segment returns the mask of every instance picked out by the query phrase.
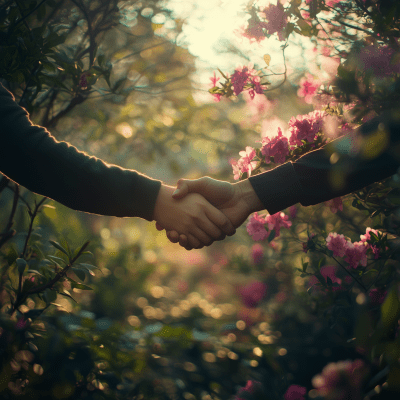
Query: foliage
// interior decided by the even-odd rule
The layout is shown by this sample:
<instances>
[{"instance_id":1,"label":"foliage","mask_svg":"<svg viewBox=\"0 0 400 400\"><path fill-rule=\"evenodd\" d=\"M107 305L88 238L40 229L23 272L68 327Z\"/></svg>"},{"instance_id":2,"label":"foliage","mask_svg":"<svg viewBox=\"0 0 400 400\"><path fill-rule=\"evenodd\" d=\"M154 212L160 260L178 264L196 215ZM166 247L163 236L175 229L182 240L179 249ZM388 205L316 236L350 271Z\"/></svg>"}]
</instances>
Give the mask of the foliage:
<instances>
[{"instance_id":1,"label":"foliage","mask_svg":"<svg viewBox=\"0 0 400 400\"><path fill-rule=\"evenodd\" d=\"M52 205L27 193L4 177L0 182L3 230L0 235L1 307L0 332L0 390L3 398L171 399L236 398L291 398L318 397L337 400L340 396L380 398L398 397L399 357L398 321L400 316L398 289L399 179L396 175L329 203L311 207L293 207L279 215L254 218L264 232L261 246L239 232L237 241L214 247L222 253L211 253L210 261L193 262L195 269L186 277L171 260L165 262L138 243L121 244L115 254L106 253L105 238L123 242L115 229L105 229L99 237L76 223L74 235L80 238L92 234L91 242L64 239L51 219ZM9 1L0 6L0 78L39 124L67 131L67 117L83 113L106 125L109 110L120 107L125 100L119 121L122 141L135 136L127 118L138 120L138 136L165 154L164 144L183 146L187 130L206 140L213 136L201 135L200 126L235 132L232 139L221 138L221 147L240 147L254 133L225 118L233 108L224 103L196 108L183 85L193 68L193 59L173 42L181 27L177 20L176 30L157 35L158 24L149 17L160 14L171 20L171 14L156 1L139 2L37 1ZM292 135L265 138L259 149L247 148L233 165L238 179L298 158L331 142L320 120L329 116L344 135L371 117L391 108L398 100L399 72L397 68L399 7L396 2L316 0L302 2L293 0L282 6L250 7L248 25L243 34L259 42L277 33L284 53L292 34L310 38L322 53L338 61L337 74L316 91L314 79L307 76L299 83L299 96L314 104L318 111L292 118L289 124ZM240 67L233 74L221 73L226 82L222 84L214 74L211 92L218 101L222 96L235 97L246 90L251 98L285 88L287 68L277 88L269 82L271 57L264 56L266 68ZM298 134L301 123L312 127L310 136ZM104 128L94 132L92 142L104 139ZM111 102L105 106L96 101L95 92ZM379 57L382 69L364 61ZM64 213L57 227L68 223ZM137 100L135 112L128 104ZM169 87L183 96L168 93Z\"/></svg>"}]
</instances>

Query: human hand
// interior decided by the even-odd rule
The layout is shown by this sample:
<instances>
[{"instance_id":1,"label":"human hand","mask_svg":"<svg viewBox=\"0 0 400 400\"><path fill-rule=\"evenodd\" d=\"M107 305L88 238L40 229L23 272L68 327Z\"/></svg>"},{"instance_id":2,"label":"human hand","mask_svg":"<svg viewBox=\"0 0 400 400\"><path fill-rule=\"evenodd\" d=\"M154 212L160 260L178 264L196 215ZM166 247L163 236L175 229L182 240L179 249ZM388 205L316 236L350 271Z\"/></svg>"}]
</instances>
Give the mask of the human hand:
<instances>
[{"instance_id":1,"label":"human hand","mask_svg":"<svg viewBox=\"0 0 400 400\"><path fill-rule=\"evenodd\" d=\"M223 238L227 235L234 235L235 229L230 221L222 212L218 210L207 201L200 194L194 193L189 194L180 198L173 198L174 187L162 185L156 201L153 217L157 226L168 231L174 231L179 238L179 234L186 236L186 241L184 247L189 250L193 248L200 248L205 245L209 245L215 240Z\"/></svg>"},{"instance_id":2,"label":"human hand","mask_svg":"<svg viewBox=\"0 0 400 400\"><path fill-rule=\"evenodd\" d=\"M247 218L253 212L264 209L263 205L256 194L250 182L246 180L233 184L223 181L216 180L209 177L205 177L195 180L186 180L182 179L177 182L177 190L173 193L173 198L180 199L193 192L201 194L207 200L225 214L229 219L235 228L239 227ZM175 231L167 231L167 235L171 242L175 243L179 241L180 245L188 249L189 246L188 239L185 235L180 235ZM157 229L163 229L162 225L157 225Z\"/></svg>"}]
</instances>

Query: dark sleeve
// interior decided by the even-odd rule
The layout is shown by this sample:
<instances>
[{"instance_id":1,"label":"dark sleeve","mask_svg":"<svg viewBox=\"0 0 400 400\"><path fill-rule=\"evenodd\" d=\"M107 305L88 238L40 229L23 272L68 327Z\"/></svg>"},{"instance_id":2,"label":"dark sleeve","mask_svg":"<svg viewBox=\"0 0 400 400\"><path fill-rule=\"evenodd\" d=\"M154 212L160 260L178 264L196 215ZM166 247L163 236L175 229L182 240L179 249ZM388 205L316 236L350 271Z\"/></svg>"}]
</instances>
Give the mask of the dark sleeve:
<instances>
[{"instance_id":1,"label":"dark sleeve","mask_svg":"<svg viewBox=\"0 0 400 400\"><path fill-rule=\"evenodd\" d=\"M400 116L393 111L388 111L364 124L353 132L333 141L322 148L305 154L295 162L288 162L274 169L250 178L249 179L256 193L270 214L273 214L299 202L304 206L314 205L361 189L368 185L391 176L396 173L400 165Z\"/></svg>"},{"instance_id":2,"label":"dark sleeve","mask_svg":"<svg viewBox=\"0 0 400 400\"><path fill-rule=\"evenodd\" d=\"M95 157L91 157L65 142L59 142L44 128L32 124L25 109L19 106L14 100L13 96L0 83L0 171L12 180L36 193L53 199L73 209L90 213L123 217L140 217L148 220L152 220L153 211L161 182L151 179L132 170L124 169L115 165L110 165Z\"/></svg>"}]
</instances>

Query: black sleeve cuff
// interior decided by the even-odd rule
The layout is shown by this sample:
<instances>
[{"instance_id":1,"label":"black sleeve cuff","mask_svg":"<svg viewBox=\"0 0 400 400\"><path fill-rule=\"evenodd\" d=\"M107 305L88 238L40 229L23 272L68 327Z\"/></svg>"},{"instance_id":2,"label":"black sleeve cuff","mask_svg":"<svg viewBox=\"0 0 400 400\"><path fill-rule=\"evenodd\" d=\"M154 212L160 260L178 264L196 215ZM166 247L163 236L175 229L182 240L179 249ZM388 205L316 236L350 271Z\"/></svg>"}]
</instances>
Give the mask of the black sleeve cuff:
<instances>
[{"instance_id":1,"label":"black sleeve cuff","mask_svg":"<svg viewBox=\"0 0 400 400\"><path fill-rule=\"evenodd\" d=\"M297 203L302 199L302 187L291 162L288 162L271 170L249 178L249 180L260 200L271 215Z\"/></svg>"}]
</instances>

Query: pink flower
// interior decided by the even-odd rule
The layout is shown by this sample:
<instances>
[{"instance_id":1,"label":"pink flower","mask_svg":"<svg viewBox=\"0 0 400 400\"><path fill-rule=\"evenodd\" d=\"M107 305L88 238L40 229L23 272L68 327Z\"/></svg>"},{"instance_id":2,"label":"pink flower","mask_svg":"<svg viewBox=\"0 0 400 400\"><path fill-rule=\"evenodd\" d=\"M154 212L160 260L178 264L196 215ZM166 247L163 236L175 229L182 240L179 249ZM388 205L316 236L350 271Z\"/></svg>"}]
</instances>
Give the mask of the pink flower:
<instances>
[{"instance_id":1,"label":"pink flower","mask_svg":"<svg viewBox=\"0 0 400 400\"><path fill-rule=\"evenodd\" d=\"M383 288L375 288L371 290L370 290L369 294L370 300L372 305L379 305L383 303L387 294L387 291Z\"/></svg>"},{"instance_id":2,"label":"pink flower","mask_svg":"<svg viewBox=\"0 0 400 400\"><path fill-rule=\"evenodd\" d=\"M216 83L220 80L219 76L217 79L216 74L214 70L214 73L212 77L210 79L212 83L212 87L214 87L218 84Z\"/></svg>"},{"instance_id":3,"label":"pink flower","mask_svg":"<svg viewBox=\"0 0 400 400\"><path fill-rule=\"evenodd\" d=\"M257 307L258 305L265 296L267 289L267 285L262 282L258 281L253 281L247 285L240 288L239 291L240 296L243 303L246 307L251 308Z\"/></svg>"},{"instance_id":4,"label":"pink flower","mask_svg":"<svg viewBox=\"0 0 400 400\"><path fill-rule=\"evenodd\" d=\"M255 264L259 264L263 259L264 255L264 251L263 246L257 243L258 244L254 244L251 248L251 254L253 261Z\"/></svg>"},{"instance_id":5,"label":"pink flower","mask_svg":"<svg viewBox=\"0 0 400 400\"><path fill-rule=\"evenodd\" d=\"M246 228L250 236L252 236L253 240L258 241L265 239L268 235L268 232L266 228L266 220L260 216L259 217L257 213L258 212L254 213L247 225Z\"/></svg>"},{"instance_id":6,"label":"pink flower","mask_svg":"<svg viewBox=\"0 0 400 400\"><path fill-rule=\"evenodd\" d=\"M371 239L371 237L370 232L374 233L377 237L378 235L378 231L367 226L365 235L360 235L360 238L362 242L370 241Z\"/></svg>"},{"instance_id":7,"label":"pink flower","mask_svg":"<svg viewBox=\"0 0 400 400\"><path fill-rule=\"evenodd\" d=\"M284 395L284 400L303 400L305 399L305 395L307 391L305 387L297 385L291 385L287 390Z\"/></svg>"},{"instance_id":8,"label":"pink flower","mask_svg":"<svg viewBox=\"0 0 400 400\"><path fill-rule=\"evenodd\" d=\"M390 76L394 73L400 73L400 64L396 62L394 50L387 45L380 46L376 45L370 45L363 48L358 55L360 65L360 69L370 71L378 78L382 78Z\"/></svg>"},{"instance_id":9,"label":"pink flower","mask_svg":"<svg viewBox=\"0 0 400 400\"><path fill-rule=\"evenodd\" d=\"M297 92L298 97L304 97L305 102L309 104L311 104L314 96L315 96L320 85L320 82L314 78L311 74L307 73L306 77L301 78L300 81L300 87Z\"/></svg>"},{"instance_id":10,"label":"pink flower","mask_svg":"<svg viewBox=\"0 0 400 400\"><path fill-rule=\"evenodd\" d=\"M216 86L218 81L221 79L219 77L217 78L214 70L214 74L210 79L212 83L212 88ZM213 96L215 101L219 102L221 98L221 94L214 93Z\"/></svg>"},{"instance_id":11,"label":"pink flower","mask_svg":"<svg viewBox=\"0 0 400 400\"><path fill-rule=\"evenodd\" d=\"M347 360L329 364L325 366L321 374L314 377L312 380L313 386L317 389L317 394L327 400L345 400L349 399L354 400L361 400L361 387L363 379L367 372L367 368L362 360L357 360L353 361Z\"/></svg>"},{"instance_id":12,"label":"pink flower","mask_svg":"<svg viewBox=\"0 0 400 400\"><path fill-rule=\"evenodd\" d=\"M239 162L232 158L229 161L233 169L234 179L235 180L239 180L241 176L242 171L241 170L241 166L239 163Z\"/></svg>"},{"instance_id":13,"label":"pink flower","mask_svg":"<svg viewBox=\"0 0 400 400\"><path fill-rule=\"evenodd\" d=\"M86 77L87 75L85 73L80 76L79 86L83 89L87 89L87 85L88 85L87 79Z\"/></svg>"},{"instance_id":14,"label":"pink flower","mask_svg":"<svg viewBox=\"0 0 400 400\"><path fill-rule=\"evenodd\" d=\"M264 398L265 394L261 382L248 380L246 385L244 388L240 388L236 396L235 395L235 400L254 399Z\"/></svg>"},{"instance_id":15,"label":"pink flower","mask_svg":"<svg viewBox=\"0 0 400 400\"><path fill-rule=\"evenodd\" d=\"M349 242L345 239L344 235L339 235L335 232L333 233L329 233L328 237L326 239L327 248L332 251L333 251L333 256L336 257L342 257L345 255L347 247Z\"/></svg>"},{"instance_id":16,"label":"pink flower","mask_svg":"<svg viewBox=\"0 0 400 400\"><path fill-rule=\"evenodd\" d=\"M296 117L292 117L289 123L289 131L291 132L291 136L289 140L289 143L294 146L301 146L304 144L300 141L304 140L308 143L312 143L314 141L317 134L322 129L323 123L324 112L317 110L306 115L299 115Z\"/></svg>"},{"instance_id":17,"label":"pink flower","mask_svg":"<svg viewBox=\"0 0 400 400\"><path fill-rule=\"evenodd\" d=\"M374 259L378 259L380 256L380 250L377 246L371 245L369 245L370 250L371 249L373 256L374 254Z\"/></svg>"},{"instance_id":18,"label":"pink flower","mask_svg":"<svg viewBox=\"0 0 400 400\"><path fill-rule=\"evenodd\" d=\"M328 277L331 279L332 283L336 283L340 285L342 284L342 279L338 278L336 274L338 270L338 266L334 265L329 265L322 267L320 270L321 274L325 279L326 283ZM308 282L309 286L313 286L319 282L318 278L315 276L311 276ZM332 289L334 291L342 290L345 288L337 286L333 286Z\"/></svg>"},{"instance_id":19,"label":"pink flower","mask_svg":"<svg viewBox=\"0 0 400 400\"><path fill-rule=\"evenodd\" d=\"M245 151L238 152L240 156L241 154L241 158L237 161L233 159L230 160L230 164L232 165L234 175L234 179L236 180L240 179L242 173L247 172L249 177L251 176L251 172L255 167L258 163L256 161L252 161L256 154L255 150L251 146L247 146Z\"/></svg>"},{"instance_id":20,"label":"pink flower","mask_svg":"<svg viewBox=\"0 0 400 400\"><path fill-rule=\"evenodd\" d=\"M21 318L20 317L15 325L15 329L18 330L23 330L28 326L28 322L22 317Z\"/></svg>"},{"instance_id":21,"label":"pink flower","mask_svg":"<svg viewBox=\"0 0 400 400\"><path fill-rule=\"evenodd\" d=\"M368 247L366 243L361 241L353 243L348 242L345 252L345 261L349 263L352 268L357 268L359 264L365 267L367 266L367 251Z\"/></svg>"},{"instance_id":22,"label":"pink flower","mask_svg":"<svg viewBox=\"0 0 400 400\"><path fill-rule=\"evenodd\" d=\"M266 37L264 31L262 30L267 28L266 23L261 21L258 16L255 12L253 12L250 19L248 20L248 24L246 29L242 32L242 35L248 38L248 39L257 41L258 43L265 39Z\"/></svg>"},{"instance_id":23,"label":"pink flower","mask_svg":"<svg viewBox=\"0 0 400 400\"><path fill-rule=\"evenodd\" d=\"M284 7L279 1L277 5L270 4L264 9L262 14L264 15L266 22L264 27L266 30L268 35L273 35L271 34L277 33L280 41L285 40L284 30L288 22L287 17L284 11Z\"/></svg>"},{"instance_id":24,"label":"pink flower","mask_svg":"<svg viewBox=\"0 0 400 400\"><path fill-rule=\"evenodd\" d=\"M278 135L273 138L272 140L268 137L263 137L262 142L261 152L265 157L265 161L268 165L271 162L270 157L274 157L274 163L281 164L285 162L286 158L289 154L289 146L288 139L283 136L281 128L278 128Z\"/></svg>"},{"instance_id":25,"label":"pink flower","mask_svg":"<svg viewBox=\"0 0 400 400\"><path fill-rule=\"evenodd\" d=\"M289 215L291 219L295 219L296 215L297 215L298 209L296 205L292 205L289 209Z\"/></svg>"},{"instance_id":26,"label":"pink flower","mask_svg":"<svg viewBox=\"0 0 400 400\"><path fill-rule=\"evenodd\" d=\"M263 94L263 87L261 84L261 78L257 75L257 71L253 69L253 64L251 63L247 66L238 67L232 75L231 78L232 85L234 90L234 93L237 97L245 88L247 84L250 88L249 93L251 98L254 99L255 93L259 94Z\"/></svg>"},{"instance_id":27,"label":"pink flower","mask_svg":"<svg viewBox=\"0 0 400 400\"><path fill-rule=\"evenodd\" d=\"M338 197L325 202L324 203L328 208L329 206L332 213L336 213L339 210L343 211L343 205L341 197Z\"/></svg>"},{"instance_id":28,"label":"pink flower","mask_svg":"<svg viewBox=\"0 0 400 400\"><path fill-rule=\"evenodd\" d=\"M239 154L242 158L238 161L241 161L242 165L242 172L248 172L248 176L250 177L251 176L251 172L255 167L257 163L254 161L252 162L253 158L257 155L253 147L247 146L245 151L240 151Z\"/></svg>"},{"instance_id":29,"label":"pink flower","mask_svg":"<svg viewBox=\"0 0 400 400\"><path fill-rule=\"evenodd\" d=\"M248 68L249 67L244 66L236 69L234 73L233 73L231 77L231 81L233 86L235 95L237 96L243 91L245 86L248 82L249 81L249 77L251 74Z\"/></svg>"},{"instance_id":30,"label":"pink flower","mask_svg":"<svg viewBox=\"0 0 400 400\"><path fill-rule=\"evenodd\" d=\"M279 212L272 215L268 215L265 219L268 225L268 228L271 232L271 230L275 230L275 238L280 236L280 229L281 227L288 228L293 224L290 220L289 222L289 217L282 212Z\"/></svg>"},{"instance_id":31,"label":"pink flower","mask_svg":"<svg viewBox=\"0 0 400 400\"><path fill-rule=\"evenodd\" d=\"M334 7L335 5L336 4L340 2L342 0L326 0L326 5L329 7Z\"/></svg>"}]
</instances>

